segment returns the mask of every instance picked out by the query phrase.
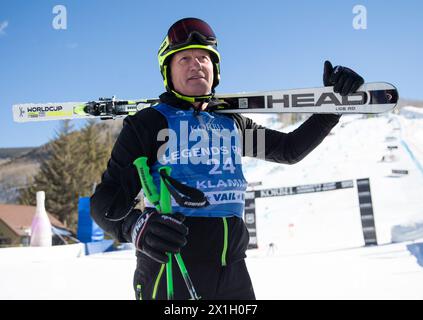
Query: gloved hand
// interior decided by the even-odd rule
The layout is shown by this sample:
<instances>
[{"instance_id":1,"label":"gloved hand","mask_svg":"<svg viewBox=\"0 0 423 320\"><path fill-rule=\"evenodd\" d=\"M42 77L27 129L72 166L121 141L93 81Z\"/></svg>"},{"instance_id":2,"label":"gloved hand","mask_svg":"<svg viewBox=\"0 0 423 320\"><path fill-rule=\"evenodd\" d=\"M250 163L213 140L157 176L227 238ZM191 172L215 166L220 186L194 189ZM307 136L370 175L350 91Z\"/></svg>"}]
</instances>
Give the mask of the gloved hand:
<instances>
[{"instance_id":1,"label":"gloved hand","mask_svg":"<svg viewBox=\"0 0 423 320\"><path fill-rule=\"evenodd\" d=\"M186 236L188 233L188 228L183 224L184 216L178 213L170 215L160 214L153 208L147 208L140 216L135 223L132 229L131 235L132 241L136 248L154 260L160 263L164 263L168 262L168 257L165 253L178 253L182 247L186 245L187 241Z\"/></svg>"},{"instance_id":2,"label":"gloved hand","mask_svg":"<svg viewBox=\"0 0 423 320\"><path fill-rule=\"evenodd\" d=\"M359 87L364 83L364 79L354 71L346 67L341 66L337 66L333 67L330 61L325 61L324 68L323 80L324 86L334 86L334 92L339 93L343 96L356 92Z\"/></svg>"}]
</instances>

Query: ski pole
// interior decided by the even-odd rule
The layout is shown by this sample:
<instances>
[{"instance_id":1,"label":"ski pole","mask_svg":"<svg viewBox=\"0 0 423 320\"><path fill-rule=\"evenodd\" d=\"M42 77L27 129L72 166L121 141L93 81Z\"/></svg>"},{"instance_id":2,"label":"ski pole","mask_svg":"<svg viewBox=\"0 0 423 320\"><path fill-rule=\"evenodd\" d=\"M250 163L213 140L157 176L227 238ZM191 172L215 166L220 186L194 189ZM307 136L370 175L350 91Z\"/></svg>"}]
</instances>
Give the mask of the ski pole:
<instances>
[{"instance_id":1,"label":"ski pole","mask_svg":"<svg viewBox=\"0 0 423 320\"><path fill-rule=\"evenodd\" d=\"M163 200L160 201L161 197L157 191L155 186L148 166L146 157L138 157L133 163L137 169L144 192L147 198L156 208L160 212L167 213L171 213L171 201L170 194L166 186L160 188L163 193ZM197 294L181 256L178 252L175 257L184 280L191 297L191 299L199 300L200 298ZM167 275L168 285L167 283L168 295L169 300L169 295L173 296L173 280L170 271L170 279ZM172 268L171 265L166 264L167 271ZM164 183L161 177L161 187ZM168 259L171 263L171 258Z\"/></svg>"},{"instance_id":2,"label":"ski pole","mask_svg":"<svg viewBox=\"0 0 423 320\"><path fill-rule=\"evenodd\" d=\"M187 288L190 294L192 300L199 300L200 298L197 294L194 287L185 265L180 253L177 253L174 255L177 262ZM162 211L162 213L166 214L170 214L172 212L171 199L171 195L162 177L161 176L160 182L161 180L160 187L160 204ZM163 169L168 176L169 176L171 172L171 167L161 167L159 170L160 173ZM171 257L169 253L170 259L171 261ZM172 288L172 294L173 292L173 286Z\"/></svg>"},{"instance_id":3,"label":"ski pole","mask_svg":"<svg viewBox=\"0 0 423 320\"><path fill-rule=\"evenodd\" d=\"M171 201L170 194L167 189L161 177L160 180L160 199L159 201L162 214L171 214L172 209L171 208ZM167 253L168 258L168 262L166 264L166 268L167 290L167 296L168 300L173 300L174 294L173 282L172 267L172 255L169 253ZM171 169L170 167L159 167L159 172L163 170L170 176Z\"/></svg>"}]
</instances>

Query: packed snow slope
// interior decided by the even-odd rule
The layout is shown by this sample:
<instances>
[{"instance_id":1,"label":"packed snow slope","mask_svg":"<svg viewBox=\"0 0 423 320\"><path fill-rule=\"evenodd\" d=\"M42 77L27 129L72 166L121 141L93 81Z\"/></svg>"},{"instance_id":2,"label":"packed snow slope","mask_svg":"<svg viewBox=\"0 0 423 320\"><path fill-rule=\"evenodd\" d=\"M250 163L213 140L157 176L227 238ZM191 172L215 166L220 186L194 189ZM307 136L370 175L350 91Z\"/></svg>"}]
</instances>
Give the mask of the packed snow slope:
<instances>
[{"instance_id":1,"label":"packed snow slope","mask_svg":"<svg viewBox=\"0 0 423 320\"><path fill-rule=\"evenodd\" d=\"M354 179L354 188L324 192L260 199L256 199L258 249L248 251L247 263L258 299L423 299L423 200L423 114L418 108L403 108L400 115L388 114L376 117L358 116L343 116L331 133L308 157L294 165L280 165L253 159L245 159L244 174L249 182L262 182L256 189L275 187L285 187ZM0 249L0 299L133 299L132 277L135 266L134 252L130 250L86 256L78 245L67 248L22 248ZM369 178L370 182L378 246L364 247L357 190L355 180L359 178ZM278 123L270 116L254 116L257 122L278 129ZM287 132L295 129L294 125L281 130Z\"/></svg>"}]
</instances>

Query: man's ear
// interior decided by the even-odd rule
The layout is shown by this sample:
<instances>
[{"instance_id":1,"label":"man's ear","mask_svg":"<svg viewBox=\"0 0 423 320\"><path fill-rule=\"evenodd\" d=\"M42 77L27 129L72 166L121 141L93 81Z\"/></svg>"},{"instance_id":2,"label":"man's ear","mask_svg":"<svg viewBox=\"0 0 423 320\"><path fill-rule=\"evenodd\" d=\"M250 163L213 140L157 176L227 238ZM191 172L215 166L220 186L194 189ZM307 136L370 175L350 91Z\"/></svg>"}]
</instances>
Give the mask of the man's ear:
<instances>
[{"instance_id":1,"label":"man's ear","mask_svg":"<svg viewBox=\"0 0 423 320\"><path fill-rule=\"evenodd\" d=\"M172 80L171 73L170 60L169 62L166 66L166 73L167 81L167 85L169 88L169 89L173 90L174 88ZM172 57L174 56L170 57L170 59L174 58Z\"/></svg>"}]
</instances>

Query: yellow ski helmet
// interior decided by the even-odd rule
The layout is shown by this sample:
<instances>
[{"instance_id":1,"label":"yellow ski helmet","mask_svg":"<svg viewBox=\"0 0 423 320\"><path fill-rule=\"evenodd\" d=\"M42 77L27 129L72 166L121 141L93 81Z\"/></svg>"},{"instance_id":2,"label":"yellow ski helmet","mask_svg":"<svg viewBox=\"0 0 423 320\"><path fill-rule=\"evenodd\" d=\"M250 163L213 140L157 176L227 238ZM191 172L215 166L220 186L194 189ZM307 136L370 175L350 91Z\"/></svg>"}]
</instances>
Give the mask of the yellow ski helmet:
<instances>
[{"instance_id":1,"label":"yellow ski helmet","mask_svg":"<svg viewBox=\"0 0 423 320\"><path fill-rule=\"evenodd\" d=\"M176 22L169 28L168 32L161 45L158 52L158 60L165 87L167 91L172 92L178 97L190 102L202 101L209 100L214 94L215 87L219 84L220 76L220 55L217 49L217 39L211 27L203 20L196 18L185 18ZM189 49L203 49L209 52L213 64L214 74L212 87L212 91L209 95L201 96L186 96L175 91L171 82L169 64L171 56L177 52Z\"/></svg>"}]
</instances>

